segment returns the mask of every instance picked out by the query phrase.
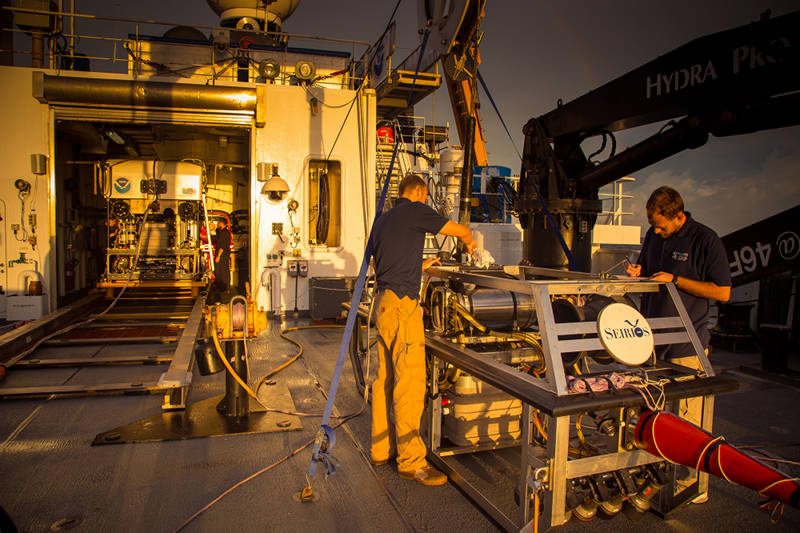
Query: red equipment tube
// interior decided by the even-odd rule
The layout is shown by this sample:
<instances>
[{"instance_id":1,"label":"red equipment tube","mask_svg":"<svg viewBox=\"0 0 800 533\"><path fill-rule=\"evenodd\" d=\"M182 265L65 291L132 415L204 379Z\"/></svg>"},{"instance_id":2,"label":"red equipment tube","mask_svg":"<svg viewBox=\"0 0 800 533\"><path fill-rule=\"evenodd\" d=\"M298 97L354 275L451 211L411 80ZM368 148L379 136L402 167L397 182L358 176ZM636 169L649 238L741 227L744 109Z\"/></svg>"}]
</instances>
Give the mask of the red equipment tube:
<instances>
[{"instance_id":1,"label":"red equipment tube","mask_svg":"<svg viewBox=\"0 0 800 533\"><path fill-rule=\"evenodd\" d=\"M795 508L800 508L800 485L797 481L749 456L724 441L724 437L715 437L704 430L672 414L659 411L644 411L637 421L635 432L637 444L651 453L672 462L687 466L725 479L757 491L764 496L776 499Z\"/></svg>"}]
</instances>

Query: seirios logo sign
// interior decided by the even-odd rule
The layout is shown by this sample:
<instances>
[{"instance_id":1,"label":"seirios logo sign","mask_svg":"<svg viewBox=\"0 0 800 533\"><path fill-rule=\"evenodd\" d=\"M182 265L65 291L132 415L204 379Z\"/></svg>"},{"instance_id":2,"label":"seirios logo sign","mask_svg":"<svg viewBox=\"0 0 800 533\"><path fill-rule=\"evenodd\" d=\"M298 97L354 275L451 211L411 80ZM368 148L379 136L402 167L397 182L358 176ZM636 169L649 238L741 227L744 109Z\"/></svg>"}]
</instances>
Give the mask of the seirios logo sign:
<instances>
[{"instance_id":1,"label":"seirios logo sign","mask_svg":"<svg viewBox=\"0 0 800 533\"><path fill-rule=\"evenodd\" d=\"M597 330L598 336L604 348L616 361L629 366L637 366L643 363L651 356L654 346L654 341L652 331L646 320L634 307L621 303L612 303L604 308L597 317Z\"/></svg>"}]
</instances>

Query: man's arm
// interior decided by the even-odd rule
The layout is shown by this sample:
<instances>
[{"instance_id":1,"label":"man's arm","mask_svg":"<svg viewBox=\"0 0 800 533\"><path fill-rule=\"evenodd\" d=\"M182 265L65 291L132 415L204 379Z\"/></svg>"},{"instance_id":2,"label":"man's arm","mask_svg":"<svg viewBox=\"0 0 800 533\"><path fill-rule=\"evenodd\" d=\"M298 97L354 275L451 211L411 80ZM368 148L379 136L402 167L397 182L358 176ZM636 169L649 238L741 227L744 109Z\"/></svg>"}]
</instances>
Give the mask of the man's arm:
<instances>
[{"instance_id":1,"label":"man's arm","mask_svg":"<svg viewBox=\"0 0 800 533\"><path fill-rule=\"evenodd\" d=\"M452 221L448 221L438 233L448 236L453 236L463 243L467 250L470 254L474 251L477 245L474 240L471 232L469 228L460 224L456 223Z\"/></svg>"},{"instance_id":2,"label":"man's arm","mask_svg":"<svg viewBox=\"0 0 800 533\"><path fill-rule=\"evenodd\" d=\"M674 276L674 283L679 289L698 297L709 298L723 302L730 300L731 286L718 286L715 282L694 280L683 276ZM659 272L649 278L655 281L672 281L674 274L663 272Z\"/></svg>"}]
</instances>

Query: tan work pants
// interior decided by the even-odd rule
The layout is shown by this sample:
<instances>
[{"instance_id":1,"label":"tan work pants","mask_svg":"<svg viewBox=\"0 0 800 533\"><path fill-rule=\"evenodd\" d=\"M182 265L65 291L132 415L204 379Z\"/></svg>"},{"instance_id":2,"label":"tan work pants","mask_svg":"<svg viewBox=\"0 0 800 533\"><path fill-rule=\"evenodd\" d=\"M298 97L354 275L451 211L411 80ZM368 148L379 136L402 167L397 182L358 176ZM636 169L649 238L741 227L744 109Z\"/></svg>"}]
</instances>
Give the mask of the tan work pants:
<instances>
[{"instance_id":1,"label":"tan work pants","mask_svg":"<svg viewBox=\"0 0 800 533\"><path fill-rule=\"evenodd\" d=\"M421 308L418 301L405 297L401 299L389 289L381 292L376 303L379 352L379 366L376 378L372 385L372 432L371 455L374 462L393 457L396 451L398 469L406 471L416 470L426 465L426 449L419 432L424 403L426 384L424 333Z\"/></svg>"},{"instance_id":2,"label":"tan work pants","mask_svg":"<svg viewBox=\"0 0 800 533\"><path fill-rule=\"evenodd\" d=\"M697 426L701 428L702 416L702 412L704 399L701 395L700 397L684 398L679 401L679 416ZM691 369L699 370L703 369L697 356L685 356L687 357L674 358L669 361ZM706 347L705 353L707 357L709 351Z\"/></svg>"}]
</instances>

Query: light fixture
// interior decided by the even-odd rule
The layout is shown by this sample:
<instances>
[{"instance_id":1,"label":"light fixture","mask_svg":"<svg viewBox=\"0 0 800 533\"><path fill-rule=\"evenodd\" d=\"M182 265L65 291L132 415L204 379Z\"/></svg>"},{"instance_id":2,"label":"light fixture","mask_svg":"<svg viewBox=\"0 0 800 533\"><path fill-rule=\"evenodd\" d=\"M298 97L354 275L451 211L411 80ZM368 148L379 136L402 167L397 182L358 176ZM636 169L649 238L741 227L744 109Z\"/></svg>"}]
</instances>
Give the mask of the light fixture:
<instances>
[{"instance_id":1,"label":"light fixture","mask_svg":"<svg viewBox=\"0 0 800 533\"><path fill-rule=\"evenodd\" d=\"M295 68L295 75L298 80L309 82L314 77L315 73L315 67L313 63L309 61L298 61Z\"/></svg>"},{"instance_id":2,"label":"light fixture","mask_svg":"<svg viewBox=\"0 0 800 533\"><path fill-rule=\"evenodd\" d=\"M260 62L258 69L261 76L268 80L273 80L279 76L280 72L280 66L278 62L274 60L270 59L265 59Z\"/></svg>"}]
</instances>

